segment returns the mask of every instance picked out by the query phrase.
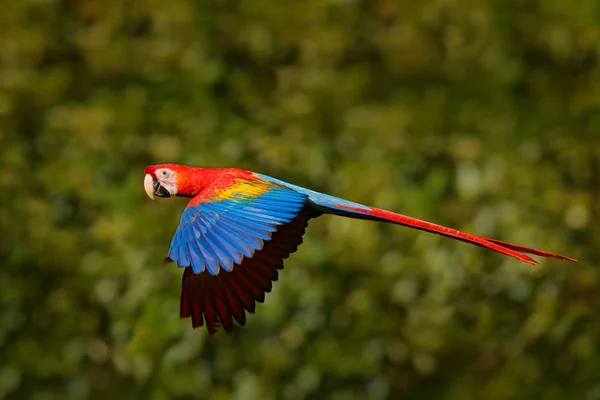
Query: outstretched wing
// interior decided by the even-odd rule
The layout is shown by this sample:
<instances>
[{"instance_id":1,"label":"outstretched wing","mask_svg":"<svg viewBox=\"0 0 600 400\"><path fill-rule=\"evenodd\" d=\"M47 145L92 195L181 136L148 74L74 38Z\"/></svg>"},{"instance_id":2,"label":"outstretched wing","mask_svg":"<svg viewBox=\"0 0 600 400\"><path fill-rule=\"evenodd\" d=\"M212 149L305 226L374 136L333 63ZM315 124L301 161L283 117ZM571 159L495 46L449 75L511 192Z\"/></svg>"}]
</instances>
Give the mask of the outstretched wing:
<instances>
[{"instance_id":1,"label":"outstretched wing","mask_svg":"<svg viewBox=\"0 0 600 400\"><path fill-rule=\"evenodd\" d=\"M230 273L245 257L252 257L255 251L262 249L265 241L269 241L278 227L291 221L300 213L307 199L305 195L284 187L261 180L238 179L225 187L211 190L209 197L202 193L190 201L182 215L179 226L172 240L167 259L174 261L181 267L190 267L195 275L205 271L214 276L218 275L221 268Z\"/></svg>"},{"instance_id":2,"label":"outstretched wing","mask_svg":"<svg viewBox=\"0 0 600 400\"><path fill-rule=\"evenodd\" d=\"M283 259L296 250L300 243L309 219L319 213L305 209L307 196L285 187L256 178L256 180L240 179L223 187L211 188L190 201L181 218L179 226L172 240L166 261L175 261L179 267L185 267L182 285L180 314L182 318L191 317L193 327L206 325L209 332L214 333L219 325L227 331L232 331L234 319L243 326L246 320L245 311L254 312L255 302L263 302L265 293L271 291L273 281L278 280L278 270L283 268Z\"/></svg>"},{"instance_id":3,"label":"outstretched wing","mask_svg":"<svg viewBox=\"0 0 600 400\"><path fill-rule=\"evenodd\" d=\"M293 253L302 242L302 238L310 216L305 214L286 224L279 226L277 231L273 233L272 240L265 241L262 249L256 251L252 257L245 257L231 272L222 271L217 275L212 275L206 272L194 274L191 268L185 268L183 276L180 304L180 314L181 318L191 317L194 328L206 325L209 333L214 333L220 324L228 333L233 327L233 319L243 326L246 321L245 310L254 314L255 302L264 302L265 293L271 292L272 282L278 280L278 270L283 269L283 260Z\"/></svg>"}]
</instances>

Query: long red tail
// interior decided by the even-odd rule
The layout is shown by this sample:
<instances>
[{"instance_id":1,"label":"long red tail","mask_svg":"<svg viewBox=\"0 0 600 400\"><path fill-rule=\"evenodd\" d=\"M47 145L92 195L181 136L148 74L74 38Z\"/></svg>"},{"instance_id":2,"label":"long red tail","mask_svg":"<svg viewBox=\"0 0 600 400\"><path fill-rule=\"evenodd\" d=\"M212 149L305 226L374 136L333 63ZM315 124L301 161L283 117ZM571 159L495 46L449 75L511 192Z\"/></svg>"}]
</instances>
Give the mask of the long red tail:
<instances>
[{"instance_id":1,"label":"long red tail","mask_svg":"<svg viewBox=\"0 0 600 400\"><path fill-rule=\"evenodd\" d=\"M367 209L350 207L344 204L336 204L335 213L350 217L364 219L369 219L393 223L429 232L452 238L484 247L515 258L530 264L536 264L538 262L524 253L545 257L559 259L577 263L577 260L572 258L522 246L463 232L450 228L385 210L374 208Z\"/></svg>"},{"instance_id":2,"label":"long red tail","mask_svg":"<svg viewBox=\"0 0 600 400\"><path fill-rule=\"evenodd\" d=\"M462 232L457 230L407 216L380 209L375 208L356 203L337 197L314 191L294 185L263 175L258 175L262 178L274 183L278 184L307 195L312 208L319 212L339 215L353 218L373 220L393 223L445 236L487 248L534 265L538 262L524 253L574 262L578 260L560 255L500 241Z\"/></svg>"}]
</instances>

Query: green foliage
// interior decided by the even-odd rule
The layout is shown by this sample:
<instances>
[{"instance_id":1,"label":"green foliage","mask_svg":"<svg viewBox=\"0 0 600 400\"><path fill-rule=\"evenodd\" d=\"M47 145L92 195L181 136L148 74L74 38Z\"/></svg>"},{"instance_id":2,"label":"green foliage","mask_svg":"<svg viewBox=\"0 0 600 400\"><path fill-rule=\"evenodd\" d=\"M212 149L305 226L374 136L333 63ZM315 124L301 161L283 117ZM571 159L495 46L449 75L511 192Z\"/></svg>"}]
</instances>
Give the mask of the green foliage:
<instances>
[{"instance_id":1,"label":"green foliage","mask_svg":"<svg viewBox=\"0 0 600 400\"><path fill-rule=\"evenodd\" d=\"M303 399L600 399L600 325L598 303L600 232L595 226L600 214L600 3L595 1L437 0L306 1L246 0L233 1L3 0L0 9L0 398L29 399ZM239 166L322 191L473 232L580 258L580 265L545 260L536 268L476 247L395 226L329 217L313 221L302 247L288 262L274 290L242 329L210 336L178 318L180 270L161 263L185 201L149 202L141 188L145 164L173 162L204 166Z\"/></svg>"}]
</instances>

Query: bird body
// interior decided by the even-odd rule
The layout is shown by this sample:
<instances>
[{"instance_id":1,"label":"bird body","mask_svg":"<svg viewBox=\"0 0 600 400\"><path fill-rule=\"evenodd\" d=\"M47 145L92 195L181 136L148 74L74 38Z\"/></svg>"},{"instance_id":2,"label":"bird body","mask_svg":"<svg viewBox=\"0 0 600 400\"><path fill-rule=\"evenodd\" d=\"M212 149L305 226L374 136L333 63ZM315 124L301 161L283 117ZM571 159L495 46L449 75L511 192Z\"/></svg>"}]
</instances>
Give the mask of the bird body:
<instances>
[{"instance_id":1,"label":"bird body","mask_svg":"<svg viewBox=\"0 0 600 400\"><path fill-rule=\"evenodd\" d=\"M220 324L227 332L232 330L234 320L243 325L246 321L245 311L255 312L255 302L263 302L265 293L270 292L285 259L297 249L310 219L326 214L398 224L442 235L490 249L531 264L537 262L524 253L576 262L572 258L479 236L377 208L367 206L311 190L264 175L236 168L197 168L174 164L146 166L144 186L149 198L177 196L191 198L182 215L165 260L184 268L182 285L180 314L182 318L191 317L193 328L206 325L209 332L214 333Z\"/></svg>"}]
</instances>

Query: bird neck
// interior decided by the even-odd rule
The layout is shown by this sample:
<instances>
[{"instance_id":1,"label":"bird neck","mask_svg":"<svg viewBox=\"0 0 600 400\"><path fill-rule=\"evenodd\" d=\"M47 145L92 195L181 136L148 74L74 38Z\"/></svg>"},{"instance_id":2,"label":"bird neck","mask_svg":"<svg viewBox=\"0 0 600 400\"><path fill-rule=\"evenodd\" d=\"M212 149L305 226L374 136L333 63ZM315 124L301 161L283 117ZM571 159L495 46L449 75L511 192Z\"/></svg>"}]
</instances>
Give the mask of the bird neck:
<instances>
[{"instance_id":1,"label":"bird neck","mask_svg":"<svg viewBox=\"0 0 600 400\"><path fill-rule=\"evenodd\" d=\"M215 173L214 169L207 168L185 167L178 172L177 185L177 195L183 197L194 197L200 193L214 178Z\"/></svg>"},{"instance_id":2,"label":"bird neck","mask_svg":"<svg viewBox=\"0 0 600 400\"><path fill-rule=\"evenodd\" d=\"M240 179L257 180L251 171L244 170L236 168L210 168L184 167L180 172L177 181L178 190L176 195L184 197L194 197L206 189L208 194L220 188L228 187Z\"/></svg>"}]
</instances>

